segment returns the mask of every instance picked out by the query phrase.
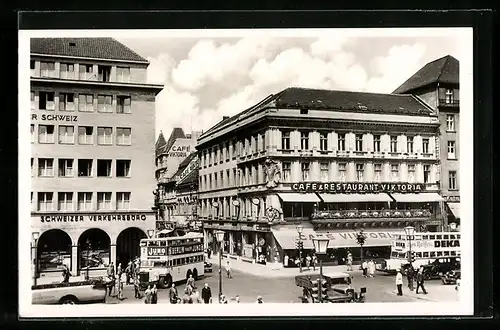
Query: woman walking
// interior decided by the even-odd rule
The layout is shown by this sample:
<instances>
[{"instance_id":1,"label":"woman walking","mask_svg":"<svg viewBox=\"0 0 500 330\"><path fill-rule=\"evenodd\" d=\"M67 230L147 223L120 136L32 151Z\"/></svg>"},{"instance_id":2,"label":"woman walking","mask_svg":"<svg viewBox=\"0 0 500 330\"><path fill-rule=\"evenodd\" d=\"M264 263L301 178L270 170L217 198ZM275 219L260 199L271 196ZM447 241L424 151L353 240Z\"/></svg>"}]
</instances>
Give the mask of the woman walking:
<instances>
[{"instance_id":1,"label":"woman walking","mask_svg":"<svg viewBox=\"0 0 500 330\"><path fill-rule=\"evenodd\" d=\"M152 289L151 290L151 304L157 304L158 298L158 291L156 285L157 284L154 284Z\"/></svg>"},{"instance_id":2,"label":"woman walking","mask_svg":"<svg viewBox=\"0 0 500 330\"><path fill-rule=\"evenodd\" d=\"M145 292L145 304L151 304L152 296L152 290L150 285L148 285L148 287Z\"/></svg>"}]
</instances>

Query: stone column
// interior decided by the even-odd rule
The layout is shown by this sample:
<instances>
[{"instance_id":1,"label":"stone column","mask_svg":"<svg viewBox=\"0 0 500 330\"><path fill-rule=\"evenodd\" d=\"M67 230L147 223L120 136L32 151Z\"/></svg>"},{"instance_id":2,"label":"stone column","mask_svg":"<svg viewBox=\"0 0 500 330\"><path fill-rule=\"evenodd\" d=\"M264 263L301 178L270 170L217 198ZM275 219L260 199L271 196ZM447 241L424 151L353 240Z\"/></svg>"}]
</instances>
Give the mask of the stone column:
<instances>
[{"instance_id":1,"label":"stone column","mask_svg":"<svg viewBox=\"0 0 500 330\"><path fill-rule=\"evenodd\" d=\"M115 263L115 267L117 266L116 263L117 259L116 261L117 256L116 253L117 253L116 248L116 244L110 244L110 261L108 262L112 263L111 262Z\"/></svg>"},{"instance_id":2,"label":"stone column","mask_svg":"<svg viewBox=\"0 0 500 330\"><path fill-rule=\"evenodd\" d=\"M233 233L232 231L228 231L229 241L229 254L234 254L234 240Z\"/></svg>"},{"instance_id":3,"label":"stone column","mask_svg":"<svg viewBox=\"0 0 500 330\"><path fill-rule=\"evenodd\" d=\"M79 275L78 268L78 245L77 247L76 245L71 247L71 261L70 270L73 275Z\"/></svg>"}]
</instances>

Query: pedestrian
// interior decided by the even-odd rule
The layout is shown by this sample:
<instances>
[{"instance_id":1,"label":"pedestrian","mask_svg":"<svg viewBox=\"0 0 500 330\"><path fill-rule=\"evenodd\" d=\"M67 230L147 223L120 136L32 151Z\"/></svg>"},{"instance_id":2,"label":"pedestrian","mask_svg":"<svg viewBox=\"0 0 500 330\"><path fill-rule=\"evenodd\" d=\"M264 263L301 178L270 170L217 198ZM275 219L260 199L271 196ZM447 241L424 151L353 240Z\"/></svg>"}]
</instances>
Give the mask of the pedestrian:
<instances>
[{"instance_id":1,"label":"pedestrian","mask_svg":"<svg viewBox=\"0 0 500 330\"><path fill-rule=\"evenodd\" d=\"M174 284L173 283L169 291L169 299L171 304L177 304L178 300L178 292Z\"/></svg>"},{"instance_id":2,"label":"pedestrian","mask_svg":"<svg viewBox=\"0 0 500 330\"><path fill-rule=\"evenodd\" d=\"M136 299L141 298L140 291L140 283L139 278L137 275L134 280L134 296Z\"/></svg>"},{"instance_id":3,"label":"pedestrian","mask_svg":"<svg viewBox=\"0 0 500 330\"><path fill-rule=\"evenodd\" d=\"M308 270L310 270L311 260L312 259L310 255L307 255L306 260L306 266Z\"/></svg>"},{"instance_id":4,"label":"pedestrian","mask_svg":"<svg viewBox=\"0 0 500 330\"><path fill-rule=\"evenodd\" d=\"M185 293L182 298L182 303L185 304L192 304L193 302L191 297L190 294L186 293Z\"/></svg>"},{"instance_id":5,"label":"pedestrian","mask_svg":"<svg viewBox=\"0 0 500 330\"><path fill-rule=\"evenodd\" d=\"M212 254L212 251L210 247L208 247L207 251L208 259L210 259Z\"/></svg>"},{"instance_id":6,"label":"pedestrian","mask_svg":"<svg viewBox=\"0 0 500 330\"><path fill-rule=\"evenodd\" d=\"M194 288L192 293L191 295L191 299L194 305L195 304L199 304L203 303L203 299L202 301L200 294L198 290L198 288Z\"/></svg>"},{"instance_id":7,"label":"pedestrian","mask_svg":"<svg viewBox=\"0 0 500 330\"><path fill-rule=\"evenodd\" d=\"M124 283L122 279L120 278L118 278L117 281L117 293L118 291L117 297L119 300L123 300L124 299L123 294L123 285Z\"/></svg>"},{"instance_id":8,"label":"pedestrian","mask_svg":"<svg viewBox=\"0 0 500 330\"><path fill-rule=\"evenodd\" d=\"M349 251L347 255L347 271L351 271L353 270L352 268L353 258L351 252Z\"/></svg>"},{"instance_id":9,"label":"pedestrian","mask_svg":"<svg viewBox=\"0 0 500 330\"><path fill-rule=\"evenodd\" d=\"M210 286L209 288L208 283L205 283L201 293L201 296L204 303L207 304L211 303L212 299L212 296Z\"/></svg>"},{"instance_id":10,"label":"pedestrian","mask_svg":"<svg viewBox=\"0 0 500 330\"><path fill-rule=\"evenodd\" d=\"M284 257L284 267L288 267L289 265L289 257L286 253Z\"/></svg>"},{"instance_id":11,"label":"pedestrian","mask_svg":"<svg viewBox=\"0 0 500 330\"><path fill-rule=\"evenodd\" d=\"M295 263L296 267L300 267L300 262L301 262L298 256L296 259L295 257Z\"/></svg>"},{"instance_id":12,"label":"pedestrian","mask_svg":"<svg viewBox=\"0 0 500 330\"><path fill-rule=\"evenodd\" d=\"M311 262L312 262L313 270L314 271L315 271L317 262L317 258L316 254L313 254Z\"/></svg>"},{"instance_id":13,"label":"pedestrian","mask_svg":"<svg viewBox=\"0 0 500 330\"><path fill-rule=\"evenodd\" d=\"M366 278L367 277L367 273L368 265L366 261L365 259L362 263L363 278L364 277Z\"/></svg>"},{"instance_id":14,"label":"pedestrian","mask_svg":"<svg viewBox=\"0 0 500 330\"><path fill-rule=\"evenodd\" d=\"M190 286L191 288L191 290L195 288L195 281L192 275L190 274L188 279L186 283L186 287Z\"/></svg>"},{"instance_id":15,"label":"pedestrian","mask_svg":"<svg viewBox=\"0 0 500 330\"><path fill-rule=\"evenodd\" d=\"M154 284L152 289L151 290L151 304L157 304L158 298L158 291L156 285L157 284Z\"/></svg>"},{"instance_id":16,"label":"pedestrian","mask_svg":"<svg viewBox=\"0 0 500 330\"><path fill-rule=\"evenodd\" d=\"M257 302L255 303L262 304L263 303L263 299L262 296L258 296L257 298Z\"/></svg>"},{"instance_id":17,"label":"pedestrian","mask_svg":"<svg viewBox=\"0 0 500 330\"><path fill-rule=\"evenodd\" d=\"M459 277L456 281L455 290L458 291L459 291L460 285L460 281L461 281Z\"/></svg>"},{"instance_id":18,"label":"pedestrian","mask_svg":"<svg viewBox=\"0 0 500 330\"><path fill-rule=\"evenodd\" d=\"M375 273L375 264L373 260L370 260L368 263L368 267L369 277L373 278Z\"/></svg>"},{"instance_id":19,"label":"pedestrian","mask_svg":"<svg viewBox=\"0 0 500 330\"><path fill-rule=\"evenodd\" d=\"M67 265L65 263L63 266L62 277L63 275L63 283L69 283L69 279L72 275Z\"/></svg>"},{"instance_id":20,"label":"pedestrian","mask_svg":"<svg viewBox=\"0 0 500 330\"><path fill-rule=\"evenodd\" d=\"M119 276L117 277L121 279L122 271L123 273L122 267L120 262L117 267L117 269L116 274Z\"/></svg>"},{"instance_id":21,"label":"pedestrian","mask_svg":"<svg viewBox=\"0 0 500 330\"><path fill-rule=\"evenodd\" d=\"M227 260L226 267L225 266L226 270L226 273L228 278L232 278L232 276L230 264L229 260Z\"/></svg>"},{"instance_id":22,"label":"pedestrian","mask_svg":"<svg viewBox=\"0 0 500 330\"><path fill-rule=\"evenodd\" d=\"M239 295L236 295L235 299L236 303L240 303L240 299Z\"/></svg>"},{"instance_id":23,"label":"pedestrian","mask_svg":"<svg viewBox=\"0 0 500 330\"><path fill-rule=\"evenodd\" d=\"M416 279L417 279L416 295L417 294L419 293L419 288L421 288L424 294L427 294L427 292L424 285L424 280L423 267L422 265L418 271Z\"/></svg>"},{"instance_id":24,"label":"pedestrian","mask_svg":"<svg viewBox=\"0 0 500 330\"><path fill-rule=\"evenodd\" d=\"M414 290L414 282L415 272L414 268L410 265L407 270L407 274L408 288L411 292L412 291Z\"/></svg>"},{"instance_id":25,"label":"pedestrian","mask_svg":"<svg viewBox=\"0 0 500 330\"><path fill-rule=\"evenodd\" d=\"M148 286L145 292L145 304L151 304L152 296L152 292L151 285L148 285Z\"/></svg>"},{"instance_id":26,"label":"pedestrian","mask_svg":"<svg viewBox=\"0 0 500 330\"><path fill-rule=\"evenodd\" d=\"M220 295L219 303L222 304L228 304L228 302L225 295L223 294Z\"/></svg>"},{"instance_id":27,"label":"pedestrian","mask_svg":"<svg viewBox=\"0 0 500 330\"><path fill-rule=\"evenodd\" d=\"M397 293L398 296L402 296L403 295L402 291L403 279L400 269L397 269L396 279Z\"/></svg>"},{"instance_id":28,"label":"pedestrian","mask_svg":"<svg viewBox=\"0 0 500 330\"><path fill-rule=\"evenodd\" d=\"M109 291L108 292L108 296L112 296L112 294L115 288L116 279L115 276L111 276L113 277L109 277L109 281L110 280L108 284Z\"/></svg>"},{"instance_id":29,"label":"pedestrian","mask_svg":"<svg viewBox=\"0 0 500 330\"><path fill-rule=\"evenodd\" d=\"M132 263L130 260L125 270L126 278L126 283L127 285L130 284L131 275L132 267Z\"/></svg>"}]
</instances>

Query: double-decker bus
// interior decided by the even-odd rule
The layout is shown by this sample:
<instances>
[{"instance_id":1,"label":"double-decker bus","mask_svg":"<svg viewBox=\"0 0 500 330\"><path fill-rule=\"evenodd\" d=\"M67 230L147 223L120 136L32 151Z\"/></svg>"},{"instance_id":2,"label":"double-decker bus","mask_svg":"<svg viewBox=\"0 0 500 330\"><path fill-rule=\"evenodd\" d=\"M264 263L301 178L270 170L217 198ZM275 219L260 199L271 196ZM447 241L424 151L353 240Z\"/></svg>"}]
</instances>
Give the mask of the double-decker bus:
<instances>
[{"instance_id":1,"label":"double-decker bus","mask_svg":"<svg viewBox=\"0 0 500 330\"><path fill-rule=\"evenodd\" d=\"M140 266L139 271L141 283L155 283L160 288L168 288L173 283L187 279L192 275L195 280L204 275L204 253L203 234L199 233L189 233L183 236L159 238L143 239L140 242Z\"/></svg>"},{"instance_id":2,"label":"double-decker bus","mask_svg":"<svg viewBox=\"0 0 500 330\"><path fill-rule=\"evenodd\" d=\"M440 258L455 258L459 261L460 253L460 232L426 232L424 233L416 233L409 238L406 234L401 234L395 235L391 245L391 253L390 258L376 264L376 269L380 271L389 272L395 272L399 268L404 272L409 265L409 261L412 256L414 260L412 264L415 268L431 263Z\"/></svg>"}]
</instances>

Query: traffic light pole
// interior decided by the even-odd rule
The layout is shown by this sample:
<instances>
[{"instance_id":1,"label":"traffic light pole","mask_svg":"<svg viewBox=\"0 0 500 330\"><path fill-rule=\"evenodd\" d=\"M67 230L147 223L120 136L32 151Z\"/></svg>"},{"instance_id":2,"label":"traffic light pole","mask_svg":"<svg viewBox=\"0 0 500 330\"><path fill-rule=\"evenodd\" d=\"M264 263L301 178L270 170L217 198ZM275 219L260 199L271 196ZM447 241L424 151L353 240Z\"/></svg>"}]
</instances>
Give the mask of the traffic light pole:
<instances>
[{"instance_id":1,"label":"traffic light pole","mask_svg":"<svg viewBox=\"0 0 500 330\"><path fill-rule=\"evenodd\" d=\"M299 246L299 271L301 274L303 270L302 269L302 249L300 245Z\"/></svg>"},{"instance_id":2,"label":"traffic light pole","mask_svg":"<svg viewBox=\"0 0 500 330\"><path fill-rule=\"evenodd\" d=\"M321 303L323 302L322 293L322 288L323 274L322 263L322 259L319 260L320 264L320 278L318 282L318 287L319 303Z\"/></svg>"},{"instance_id":3,"label":"traffic light pole","mask_svg":"<svg viewBox=\"0 0 500 330\"><path fill-rule=\"evenodd\" d=\"M411 243L411 238L412 240L411 236L408 236L409 246L409 256L408 254L409 260L409 264L411 268L413 268L412 263L412 258Z\"/></svg>"}]
</instances>

